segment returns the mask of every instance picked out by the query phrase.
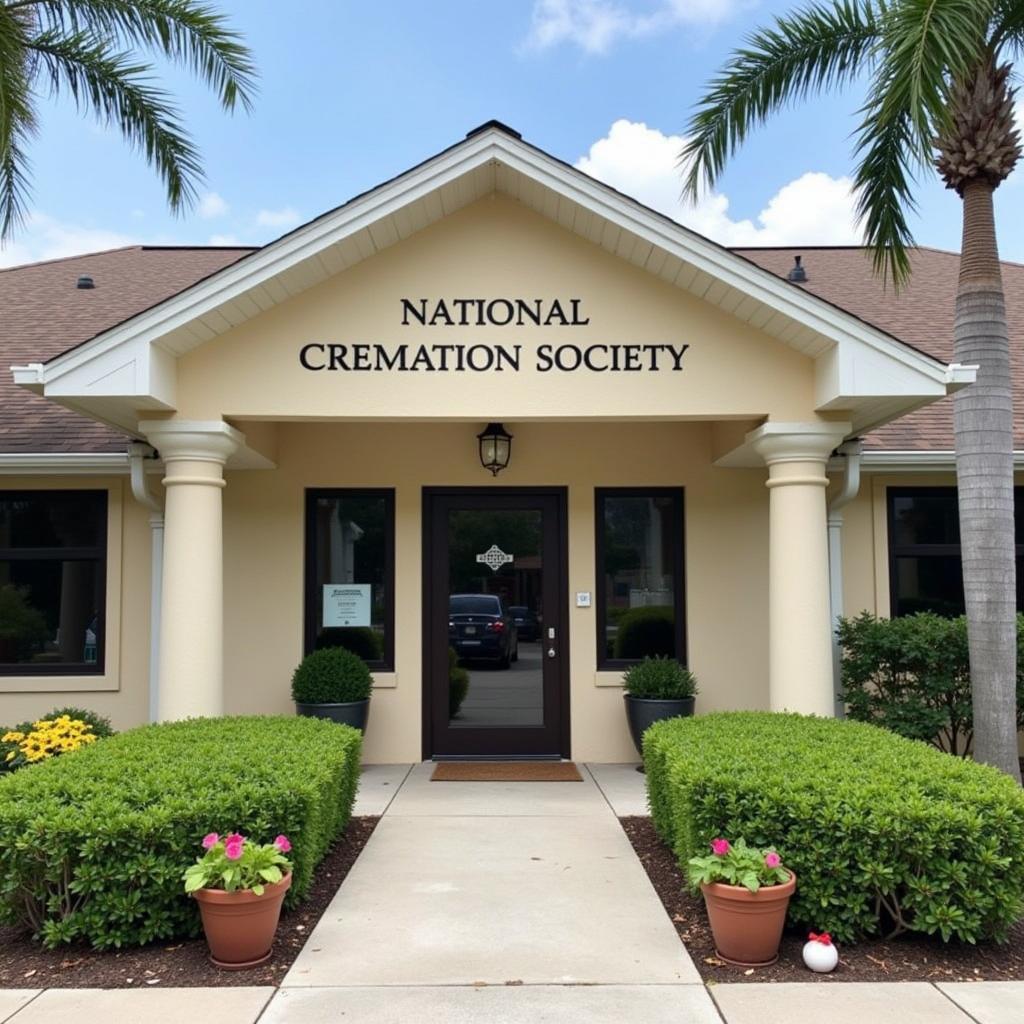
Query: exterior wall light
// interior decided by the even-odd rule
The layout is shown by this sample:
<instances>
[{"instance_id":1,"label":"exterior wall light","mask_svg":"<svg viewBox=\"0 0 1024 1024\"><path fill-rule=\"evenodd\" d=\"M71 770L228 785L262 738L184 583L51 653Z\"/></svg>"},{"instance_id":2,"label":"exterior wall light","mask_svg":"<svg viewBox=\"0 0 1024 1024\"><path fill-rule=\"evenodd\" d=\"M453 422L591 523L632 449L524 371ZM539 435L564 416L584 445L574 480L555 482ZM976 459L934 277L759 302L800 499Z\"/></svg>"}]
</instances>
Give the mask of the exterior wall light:
<instances>
[{"instance_id":1,"label":"exterior wall light","mask_svg":"<svg viewBox=\"0 0 1024 1024\"><path fill-rule=\"evenodd\" d=\"M507 432L501 423L491 422L478 436L480 462L484 468L490 470L495 476L509 464L513 436Z\"/></svg>"}]
</instances>

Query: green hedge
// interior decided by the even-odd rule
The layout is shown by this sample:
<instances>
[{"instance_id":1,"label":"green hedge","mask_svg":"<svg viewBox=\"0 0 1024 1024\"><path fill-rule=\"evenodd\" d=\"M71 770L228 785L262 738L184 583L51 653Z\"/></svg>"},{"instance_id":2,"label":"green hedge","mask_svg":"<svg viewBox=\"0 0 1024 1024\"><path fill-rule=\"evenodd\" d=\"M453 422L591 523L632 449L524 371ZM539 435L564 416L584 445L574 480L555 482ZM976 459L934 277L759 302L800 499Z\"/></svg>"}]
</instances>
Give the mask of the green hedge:
<instances>
[{"instance_id":1,"label":"green hedge","mask_svg":"<svg viewBox=\"0 0 1024 1024\"><path fill-rule=\"evenodd\" d=\"M761 712L730 712L657 723L645 732L643 744L649 800L655 826L684 868L689 858L705 852L712 837L743 838L752 846L775 847L799 878L789 920L803 927L832 932L840 941L910 930L973 942L985 938L1001 940L1024 910L1024 793L1016 783L992 768L948 756L931 747L862 723Z\"/></svg>"},{"instance_id":2,"label":"green hedge","mask_svg":"<svg viewBox=\"0 0 1024 1024\"><path fill-rule=\"evenodd\" d=\"M856 618L839 620L838 639L843 651L841 699L845 701L849 718L882 726L908 738L924 740L948 752L963 756L970 755L973 739L973 715L966 617L946 618L928 612L890 619L877 618L865 611ZM1024 729L1024 615L1017 615L1017 730Z\"/></svg>"},{"instance_id":3,"label":"green hedge","mask_svg":"<svg viewBox=\"0 0 1024 1024\"><path fill-rule=\"evenodd\" d=\"M282 832L291 839L294 876L288 902L297 903L308 893L314 868L348 823L358 782L361 741L359 731L318 719L287 717L204 719L143 727L109 738L88 748L0 779L0 913L6 921L26 923L49 947L79 939L101 949L198 934L199 923L194 901L183 895L181 873L196 858L205 833L238 831L266 843Z\"/></svg>"}]
</instances>

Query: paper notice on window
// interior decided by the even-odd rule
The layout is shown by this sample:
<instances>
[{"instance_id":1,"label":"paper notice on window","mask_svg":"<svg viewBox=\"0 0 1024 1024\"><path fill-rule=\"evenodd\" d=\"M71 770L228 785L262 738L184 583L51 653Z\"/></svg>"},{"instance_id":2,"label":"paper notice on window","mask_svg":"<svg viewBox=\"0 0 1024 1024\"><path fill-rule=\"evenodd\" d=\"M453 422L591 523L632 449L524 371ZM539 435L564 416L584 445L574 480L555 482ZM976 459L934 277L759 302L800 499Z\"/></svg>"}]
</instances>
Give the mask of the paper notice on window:
<instances>
[{"instance_id":1,"label":"paper notice on window","mask_svg":"<svg viewBox=\"0 0 1024 1024\"><path fill-rule=\"evenodd\" d=\"M367 627L371 625L371 584L325 584L323 588L323 627Z\"/></svg>"}]
</instances>

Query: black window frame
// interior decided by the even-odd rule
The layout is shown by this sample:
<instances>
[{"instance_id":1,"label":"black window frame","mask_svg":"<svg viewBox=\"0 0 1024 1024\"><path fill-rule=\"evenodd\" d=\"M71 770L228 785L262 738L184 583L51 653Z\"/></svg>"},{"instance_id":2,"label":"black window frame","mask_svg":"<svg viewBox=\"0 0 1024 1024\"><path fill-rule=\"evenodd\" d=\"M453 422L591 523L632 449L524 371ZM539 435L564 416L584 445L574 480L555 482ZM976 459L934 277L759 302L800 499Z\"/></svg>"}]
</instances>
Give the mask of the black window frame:
<instances>
[{"instance_id":1,"label":"black window frame","mask_svg":"<svg viewBox=\"0 0 1024 1024\"><path fill-rule=\"evenodd\" d=\"M321 499L383 498L385 517L385 556L384 579L386 590L384 610L384 641L383 658L366 662L371 672L393 672L395 663L395 488L307 488L305 492L305 521L304 554L305 565L303 625L303 651L306 656L314 650L317 632L316 611L318 605L316 592L315 511L317 501Z\"/></svg>"},{"instance_id":2,"label":"black window frame","mask_svg":"<svg viewBox=\"0 0 1024 1024\"><path fill-rule=\"evenodd\" d=\"M598 671L623 671L643 660L610 658L607 654L606 619L607 604L605 562L605 501L609 498L671 498L673 503L672 514L678 524L677 541L672 552L673 592L674 607L678 612L675 623L676 660L684 666L688 666L685 570L685 487L597 487L594 491L595 554L595 635Z\"/></svg>"},{"instance_id":3,"label":"black window frame","mask_svg":"<svg viewBox=\"0 0 1024 1024\"><path fill-rule=\"evenodd\" d=\"M72 547L38 547L32 548L0 547L0 561L97 561L99 566L97 625L97 657L95 663L76 662L35 664L31 663L0 663L0 678L33 677L93 677L105 675L106 669L108 572L109 492L102 488L62 489L42 489L20 488L1 491L3 500L37 500L61 496L81 497L88 494L99 499L101 519L98 544Z\"/></svg>"},{"instance_id":4,"label":"black window frame","mask_svg":"<svg viewBox=\"0 0 1024 1024\"><path fill-rule=\"evenodd\" d=\"M889 615L894 618L899 604L897 589L898 581L897 558L955 557L962 560L962 544L925 544L896 544L895 506L897 498L918 497L952 497L956 504L958 490L956 485L938 486L924 486L902 485L886 487L886 513L889 581ZM1024 514L1024 486L1014 486L1015 515ZM1024 558L1024 544L1015 544L1015 559Z\"/></svg>"}]
</instances>

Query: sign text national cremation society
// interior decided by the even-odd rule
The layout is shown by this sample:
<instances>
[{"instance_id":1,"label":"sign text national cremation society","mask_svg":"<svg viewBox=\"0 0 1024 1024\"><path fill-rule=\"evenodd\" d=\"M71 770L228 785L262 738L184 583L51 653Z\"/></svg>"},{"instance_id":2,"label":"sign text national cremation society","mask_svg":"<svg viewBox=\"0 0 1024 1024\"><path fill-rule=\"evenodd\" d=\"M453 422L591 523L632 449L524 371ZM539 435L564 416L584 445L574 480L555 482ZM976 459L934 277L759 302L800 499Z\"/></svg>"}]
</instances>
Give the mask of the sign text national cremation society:
<instances>
[{"instance_id":1,"label":"sign text national cremation society","mask_svg":"<svg viewBox=\"0 0 1024 1024\"><path fill-rule=\"evenodd\" d=\"M311 341L299 351L299 363L309 371L373 372L378 371L420 372L514 372L522 369L525 346L520 343L458 342L380 344L368 342L343 343ZM583 316L581 299L401 299L401 325L406 327L471 328L504 327L526 328L533 327L580 328L590 325L590 316ZM546 342L530 349L537 372L634 372L681 371L688 344L659 343L603 342L583 344Z\"/></svg>"}]
</instances>

